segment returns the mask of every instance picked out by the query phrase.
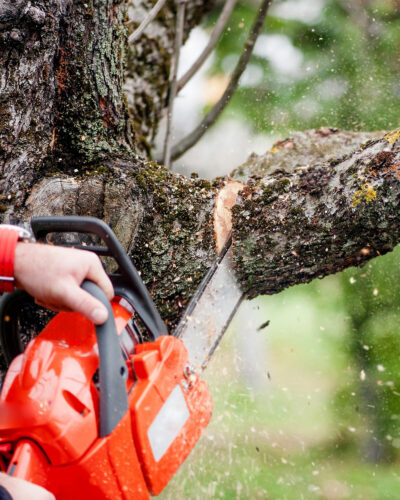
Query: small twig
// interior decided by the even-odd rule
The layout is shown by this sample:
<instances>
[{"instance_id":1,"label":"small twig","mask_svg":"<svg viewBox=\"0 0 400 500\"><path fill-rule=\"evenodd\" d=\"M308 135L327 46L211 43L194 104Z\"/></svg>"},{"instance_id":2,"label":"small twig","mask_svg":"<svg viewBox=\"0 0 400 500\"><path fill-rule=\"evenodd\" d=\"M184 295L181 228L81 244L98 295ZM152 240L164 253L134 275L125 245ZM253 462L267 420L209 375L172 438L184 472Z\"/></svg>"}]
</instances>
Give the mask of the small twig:
<instances>
[{"instance_id":1,"label":"small twig","mask_svg":"<svg viewBox=\"0 0 400 500\"><path fill-rule=\"evenodd\" d=\"M185 15L185 0L178 0L178 5L176 23L176 29L174 45L174 53L171 67L170 80L168 104L167 125L164 146L163 163L169 169L171 161L171 153L172 145L171 141L172 137L172 123L174 102L177 92L177 74L181 47L183 42L184 23Z\"/></svg>"},{"instance_id":2,"label":"small twig","mask_svg":"<svg viewBox=\"0 0 400 500\"><path fill-rule=\"evenodd\" d=\"M249 36L245 43L243 51L236 66L231 79L223 95L201 122L196 129L187 136L179 143L173 147L171 155L171 160L176 160L181 156L189 149L197 143L207 130L216 120L231 99L238 85L239 80L249 61L256 41L262 29L270 5L273 0L263 0L253 25Z\"/></svg>"},{"instance_id":3,"label":"small twig","mask_svg":"<svg viewBox=\"0 0 400 500\"><path fill-rule=\"evenodd\" d=\"M142 34L147 27L155 18L165 4L167 0L158 0L156 3L136 30L130 35L128 39L128 43L130 44L134 43L137 39L139 39ZM130 24L134 21L132 20L127 23L128 26Z\"/></svg>"},{"instance_id":4,"label":"small twig","mask_svg":"<svg viewBox=\"0 0 400 500\"><path fill-rule=\"evenodd\" d=\"M215 47L222 32L228 20L237 1L238 0L227 0L222 11L212 32L208 43L202 52L197 59L183 76L179 79L177 89L178 93L180 91L199 69Z\"/></svg>"}]
</instances>

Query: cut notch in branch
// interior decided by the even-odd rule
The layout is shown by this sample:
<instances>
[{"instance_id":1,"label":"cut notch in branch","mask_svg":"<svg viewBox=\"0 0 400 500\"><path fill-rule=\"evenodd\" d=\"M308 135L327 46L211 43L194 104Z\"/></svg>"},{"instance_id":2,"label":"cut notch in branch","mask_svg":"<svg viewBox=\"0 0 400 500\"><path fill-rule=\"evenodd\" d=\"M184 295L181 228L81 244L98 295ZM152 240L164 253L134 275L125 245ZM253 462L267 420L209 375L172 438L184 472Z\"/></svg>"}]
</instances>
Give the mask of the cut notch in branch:
<instances>
[{"instance_id":1,"label":"cut notch in branch","mask_svg":"<svg viewBox=\"0 0 400 500\"><path fill-rule=\"evenodd\" d=\"M232 232L232 208L235 204L239 193L244 187L243 183L236 181L228 180L223 188L218 193L216 199L214 213L214 229L216 244L216 250L219 255Z\"/></svg>"}]
</instances>

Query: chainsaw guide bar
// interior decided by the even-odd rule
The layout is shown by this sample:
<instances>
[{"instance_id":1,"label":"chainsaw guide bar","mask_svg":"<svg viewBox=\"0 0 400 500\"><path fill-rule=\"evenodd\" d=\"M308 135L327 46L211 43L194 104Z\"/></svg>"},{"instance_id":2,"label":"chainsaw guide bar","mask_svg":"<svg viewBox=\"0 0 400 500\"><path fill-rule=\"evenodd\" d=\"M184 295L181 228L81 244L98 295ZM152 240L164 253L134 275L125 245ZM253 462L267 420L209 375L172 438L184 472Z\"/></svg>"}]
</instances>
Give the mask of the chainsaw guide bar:
<instances>
[{"instance_id":1,"label":"chainsaw guide bar","mask_svg":"<svg viewBox=\"0 0 400 500\"><path fill-rule=\"evenodd\" d=\"M204 369L222 338L244 296L244 295L234 274L232 260L233 256L232 239L230 238L221 253L208 272L188 306L183 317L175 330L174 335L182 340L188 351L190 364L198 372Z\"/></svg>"}]
</instances>

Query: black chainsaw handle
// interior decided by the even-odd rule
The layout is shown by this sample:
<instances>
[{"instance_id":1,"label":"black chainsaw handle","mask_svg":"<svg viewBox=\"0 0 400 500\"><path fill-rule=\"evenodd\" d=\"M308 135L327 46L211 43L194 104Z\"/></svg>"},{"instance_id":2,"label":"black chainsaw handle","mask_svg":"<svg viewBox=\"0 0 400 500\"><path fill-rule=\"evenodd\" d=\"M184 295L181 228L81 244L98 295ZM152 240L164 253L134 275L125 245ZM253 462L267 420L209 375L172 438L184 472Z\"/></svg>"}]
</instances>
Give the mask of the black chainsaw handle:
<instances>
[{"instance_id":1,"label":"black chainsaw handle","mask_svg":"<svg viewBox=\"0 0 400 500\"><path fill-rule=\"evenodd\" d=\"M119 266L119 273L110 275L114 288L120 291L119 295L127 299L131 304L139 317L148 330L153 340L162 335L167 335L168 331L154 304L150 294L141 279L137 271L110 227L102 220L92 217L68 216L48 216L44 217L36 217L31 220L32 229L37 240L44 241L49 233L91 233L100 237L107 247L89 246L73 246L77 248L94 252L100 256L112 256Z\"/></svg>"},{"instance_id":2,"label":"black chainsaw handle","mask_svg":"<svg viewBox=\"0 0 400 500\"><path fill-rule=\"evenodd\" d=\"M116 329L113 313L110 302L103 291L97 285L90 281L86 280L82 283L81 287L102 303L106 307L108 314L108 319L103 325L95 325L95 329L99 352L100 412L100 425L99 436L102 437L109 435L117 425L128 410L128 405L126 388L127 368L122 356L122 353Z\"/></svg>"}]
</instances>

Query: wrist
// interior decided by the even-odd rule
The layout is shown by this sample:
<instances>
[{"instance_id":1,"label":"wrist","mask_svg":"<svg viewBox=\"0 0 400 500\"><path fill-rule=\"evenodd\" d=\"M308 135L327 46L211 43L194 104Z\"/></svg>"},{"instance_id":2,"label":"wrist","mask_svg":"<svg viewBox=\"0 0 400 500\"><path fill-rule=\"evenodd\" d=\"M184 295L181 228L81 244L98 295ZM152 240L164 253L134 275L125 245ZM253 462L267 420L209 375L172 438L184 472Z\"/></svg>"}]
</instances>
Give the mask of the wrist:
<instances>
[{"instance_id":1,"label":"wrist","mask_svg":"<svg viewBox=\"0 0 400 500\"><path fill-rule=\"evenodd\" d=\"M10 292L14 291L14 268L15 250L18 242L19 236L18 232L12 229L6 228L0 228L0 292Z\"/></svg>"},{"instance_id":2,"label":"wrist","mask_svg":"<svg viewBox=\"0 0 400 500\"><path fill-rule=\"evenodd\" d=\"M30 233L23 228L17 226L5 225L0 225L0 292L13 292L16 284L15 277L15 264L16 252L18 241L32 239Z\"/></svg>"}]
</instances>

